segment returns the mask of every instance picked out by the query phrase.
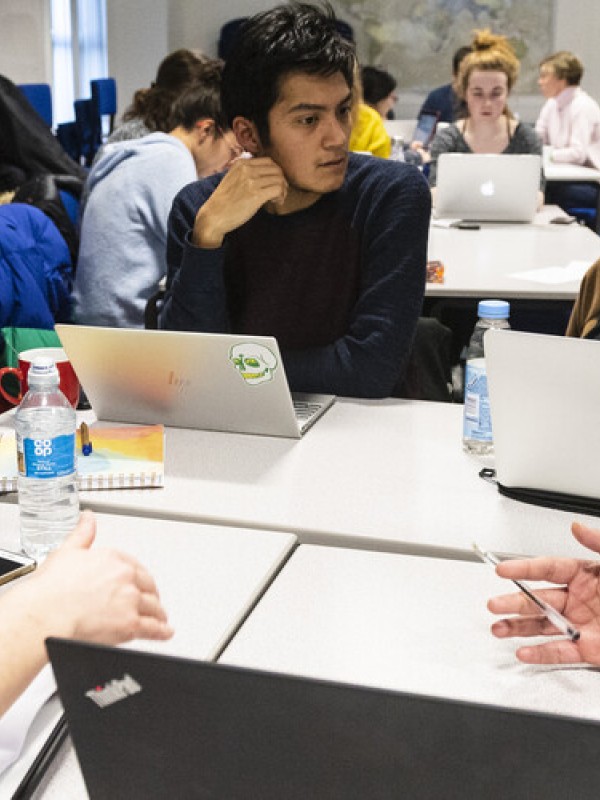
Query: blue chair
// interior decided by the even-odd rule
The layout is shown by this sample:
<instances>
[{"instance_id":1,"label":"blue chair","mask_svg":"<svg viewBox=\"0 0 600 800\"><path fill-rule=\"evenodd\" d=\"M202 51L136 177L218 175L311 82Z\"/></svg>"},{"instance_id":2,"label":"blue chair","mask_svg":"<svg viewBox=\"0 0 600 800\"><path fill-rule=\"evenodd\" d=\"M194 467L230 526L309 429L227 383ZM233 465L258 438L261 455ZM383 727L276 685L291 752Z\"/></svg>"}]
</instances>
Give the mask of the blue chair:
<instances>
[{"instance_id":1,"label":"blue chair","mask_svg":"<svg viewBox=\"0 0 600 800\"><path fill-rule=\"evenodd\" d=\"M75 121L64 123L59 123L56 132L56 137L64 150L76 163L81 164L81 143L80 143L78 127Z\"/></svg>"},{"instance_id":2,"label":"blue chair","mask_svg":"<svg viewBox=\"0 0 600 800\"><path fill-rule=\"evenodd\" d=\"M114 128L114 121L117 110L117 95L116 82L114 78L105 78L90 81L92 99L96 105L100 120L108 115L109 119L109 123L108 134L112 133Z\"/></svg>"},{"instance_id":3,"label":"blue chair","mask_svg":"<svg viewBox=\"0 0 600 800\"><path fill-rule=\"evenodd\" d=\"M44 83L38 84L20 84L19 88L25 96L30 104L43 120L49 128L52 128L53 119L52 98L50 86Z\"/></svg>"},{"instance_id":4,"label":"blue chair","mask_svg":"<svg viewBox=\"0 0 600 800\"><path fill-rule=\"evenodd\" d=\"M99 117L95 100L91 98L86 99L79 99L74 102L75 122L80 150L80 157L86 167L91 166L94 157L102 142L101 122Z\"/></svg>"}]
</instances>

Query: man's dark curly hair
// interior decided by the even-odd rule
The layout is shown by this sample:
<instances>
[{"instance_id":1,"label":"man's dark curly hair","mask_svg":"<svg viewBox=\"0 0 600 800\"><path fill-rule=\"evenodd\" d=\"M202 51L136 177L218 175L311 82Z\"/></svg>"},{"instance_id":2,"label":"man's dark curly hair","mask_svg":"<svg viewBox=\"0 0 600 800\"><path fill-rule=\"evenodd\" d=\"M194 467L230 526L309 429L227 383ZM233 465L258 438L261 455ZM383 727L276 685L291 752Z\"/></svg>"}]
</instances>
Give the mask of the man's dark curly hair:
<instances>
[{"instance_id":1,"label":"man's dark curly hair","mask_svg":"<svg viewBox=\"0 0 600 800\"><path fill-rule=\"evenodd\" d=\"M269 144L268 113L278 100L282 78L295 72L328 77L340 71L350 90L353 85L353 70L356 58L353 44L342 37L336 27L336 17L329 3L319 6L303 3L294 3L279 6L248 19L239 29L223 72L222 93L223 110L230 126L236 116L247 118L255 124L263 145Z\"/></svg>"}]
</instances>

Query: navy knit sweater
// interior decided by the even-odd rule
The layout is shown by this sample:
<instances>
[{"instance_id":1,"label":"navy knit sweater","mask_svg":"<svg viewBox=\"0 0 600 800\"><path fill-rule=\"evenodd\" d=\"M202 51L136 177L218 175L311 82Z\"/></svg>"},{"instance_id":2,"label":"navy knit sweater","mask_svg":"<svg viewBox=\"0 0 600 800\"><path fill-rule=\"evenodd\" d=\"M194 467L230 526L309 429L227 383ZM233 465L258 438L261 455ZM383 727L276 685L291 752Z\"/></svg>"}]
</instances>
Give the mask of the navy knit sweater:
<instances>
[{"instance_id":1,"label":"navy knit sweater","mask_svg":"<svg viewBox=\"0 0 600 800\"><path fill-rule=\"evenodd\" d=\"M278 216L261 209L251 220L226 236L222 247L212 251L192 246L189 239L197 211L214 190L223 176L208 178L185 187L175 199L169 222L167 296L161 316L161 327L176 330L274 335L278 340L291 389L363 397L387 397L404 372L423 298L427 241L430 212L430 190L416 167L351 153L346 177L341 189L325 195L309 208L289 215Z\"/></svg>"}]
</instances>

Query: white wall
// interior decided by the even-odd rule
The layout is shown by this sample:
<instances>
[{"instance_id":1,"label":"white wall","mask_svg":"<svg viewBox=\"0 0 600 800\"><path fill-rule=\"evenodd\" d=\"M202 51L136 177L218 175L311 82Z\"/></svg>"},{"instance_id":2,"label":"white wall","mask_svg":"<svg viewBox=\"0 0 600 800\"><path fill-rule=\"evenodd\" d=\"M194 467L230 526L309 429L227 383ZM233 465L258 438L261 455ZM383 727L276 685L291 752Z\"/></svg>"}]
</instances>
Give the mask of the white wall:
<instances>
[{"instance_id":1,"label":"white wall","mask_svg":"<svg viewBox=\"0 0 600 800\"><path fill-rule=\"evenodd\" d=\"M555 13L555 50L569 50L577 54L584 64L585 72L581 86L600 102L600 5L597 0L556 0Z\"/></svg>"},{"instance_id":2,"label":"white wall","mask_svg":"<svg viewBox=\"0 0 600 800\"><path fill-rule=\"evenodd\" d=\"M199 48L210 55L216 55L219 30L226 21L239 16L246 16L276 5L268 0L107 0L109 59L109 73L117 79L119 94L119 114L128 105L135 90L149 84L161 59L169 52L179 47ZM0 0L0 72L16 82L51 81L49 0ZM582 86L600 101L600 12L598 0L555 0L555 49L570 49L578 54L587 68ZM524 119L534 119L542 100L537 96L526 97L515 96L512 105ZM420 93L404 97L403 111L406 116L413 116L422 99Z\"/></svg>"},{"instance_id":3,"label":"white wall","mask_svg":"<svg viewBox=\"0 0 600 800\"><path fill-rule=\"evenodd\" d=\"M0 0L0 73L16 83L28 83L49 82L52 74L52 64L50 30L50 10L48 0Z\"/></svg>"},{"instance_id":4,"label":"white wall","mask_svg":"<svg viewBox=\"0 0 600 800\"><path fill-rule=\"evenodd\" d=\"M170 24L169 39L172 50L181 47L197 48L210 55L216 56L220 29L225 22L239 17L250 16L276 4L263 0L204 0L197 2L191 0L170 0Z\"/></svg>"},{"instance_id":5,"label":"white wall","mask_svg":"<svg viewBox=\"0 0 600 800\"><path fill-rule=\"evenodd\" d=\"M220 27L229 20L239 16L246 16L271 7L277 3L265 0L169 0L168 40L170 50L183 46L196 47L211 55L216 55ZM554 49L570 49L578 54L587 68L583 83L584 88L600 101L600 10L598 0L555 0L555 26ZM515 95L511 107L525 120L534 121L543 101L540 96ZM406 94L402 99L403 116L414 117L421 103L423 94ZM135 68L135 57L133 53L129 66L130 74ZM144 0L120 0L122 2L143 4ZM440 71L444 75L445 65ZM116 4L119 0L110 0ZM442 83L446 78L440 77Z\"/></svg>"},{"instance_id":6,"label":"white wall","mask_svg":"<svg viewBox=\"0 0 600 800\"><path fill-rule=\"evenodd\" d=\"M120 116L131 101L134 93L137 89L149 86L155 76L157 65L172 49L169 42L169 5L163 0L107 0L107 10L108 71L110 77L114 77L117 82L118 115Z\"/></svg>"}]
</instances>

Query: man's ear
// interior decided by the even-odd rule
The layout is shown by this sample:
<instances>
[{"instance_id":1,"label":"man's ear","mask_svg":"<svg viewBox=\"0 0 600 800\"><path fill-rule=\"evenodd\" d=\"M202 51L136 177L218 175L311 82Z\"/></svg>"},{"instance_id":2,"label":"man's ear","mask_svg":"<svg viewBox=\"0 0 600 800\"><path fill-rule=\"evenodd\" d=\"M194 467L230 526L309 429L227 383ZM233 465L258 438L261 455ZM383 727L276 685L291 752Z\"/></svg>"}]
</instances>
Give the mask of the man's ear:
<instances>
[{"instance_id":1,"label":"man's ear","mask_svg":"<svg viewBox=\"0 0 600 800\"><path fill-rule=\"evenodd\" d=\"M243 117L235 117L232 124L232 129L239 143L245 150L254 156L259 155L262 150L262 146L258 132L255 124L249 120Z\"/></svg>"}]
</instances>

